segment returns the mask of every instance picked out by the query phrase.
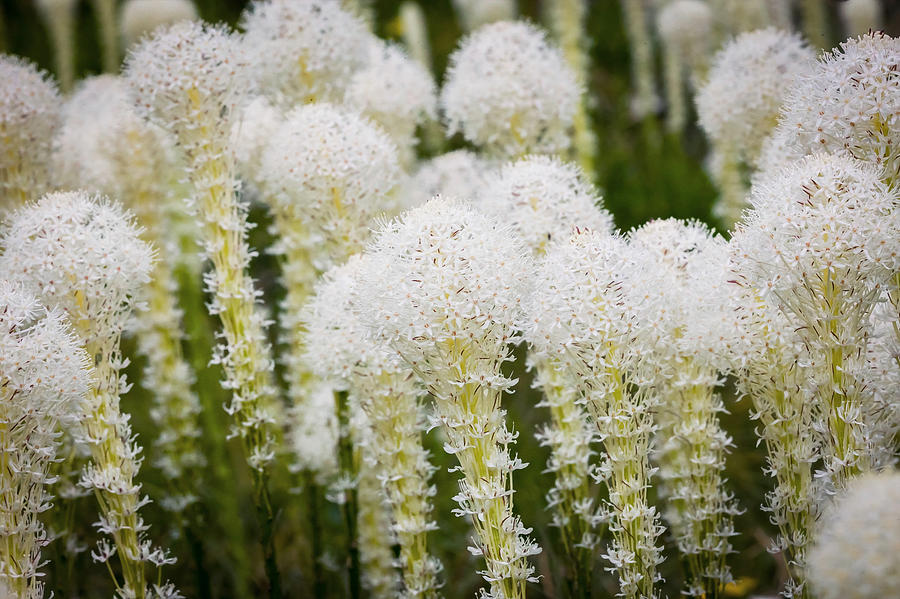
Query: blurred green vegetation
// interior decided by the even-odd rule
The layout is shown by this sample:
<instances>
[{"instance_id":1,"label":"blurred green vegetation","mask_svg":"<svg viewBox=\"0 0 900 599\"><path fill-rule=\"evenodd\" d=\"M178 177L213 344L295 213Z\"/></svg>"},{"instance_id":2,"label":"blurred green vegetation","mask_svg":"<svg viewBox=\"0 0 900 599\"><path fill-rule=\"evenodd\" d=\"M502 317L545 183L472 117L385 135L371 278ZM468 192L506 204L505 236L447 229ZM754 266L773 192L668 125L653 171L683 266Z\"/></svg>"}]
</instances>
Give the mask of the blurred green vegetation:
<instances>
[{"instance_id":1,"label":"blurred green vegetation","mask_svg":"<svg viewBox=\"0 0 900 599\"><path fill-rule=\"evenodd\" d=\"M693 125L681 136L665 135L659 117L634 122L629 113L629 54L618 0L592 0L588 26L592 63L588 88L599 148L596 181L619 227L626 230L653 218L676 217L710 221L710 206L717 194L701 166L707 149L702 135ZM235 447L229 445L223 477L210 477L201 493L204 502L197 517L199 538L190 539L156 503L148 507L152 538L172 547L180 562L166 571L188 597L206 596L204 581L208 583L212 597L237 597L231 578L235 565L224 539L234 537L221 530L214 496L224 493L236 493L242 518L232 524L246 537L256 580L261 579L261 562L256 544L246 468ZM775 592L785 572L779 558L766 553L765 546L773 532L760 506L769 483L762 474L763 450L757 447L747 403L736 401L727 387L723 390L730 413L722 418L736 445L728 461L728 478L745 512L737 521L736 555L730 560L740 583L728 591L734 597ZM529 597L562 597L565 589L557 532L550 527L543 493L550 487L550 475L542 472L548 453L534 441L533 432L548 416L535 407L539 395L530 388L531 378L524 368L524 349L519 347L517 361L510 366L520 381L508 404L510 418L520 435L516 450L532 466L516 475L516 507L545 550L535 560L542 582L531 586ZM464 549L470 532L466 522L450 514L458 475L446 472L452 461L442 450L437 430L428 435L428 443L439 469L434 478L438 491L434 515L441 527L430 538L445 566L446 597L472 597L482 581L475 573L479 563ZM313 556L309 543L308 486L286 469L278 473L274 498L281 510L278 516L280 563L285 588L291 597L312 597L310 574ZM52 52L45 29L30 0L0 0L0 46L5 51L26 56L52 72ZM109 575L82 553L77 562L63 564L59 543L47 550L49 585L60 597L111 597ZM461 34L448 0L421 0L426 13L438 81ZM319 496L326 553L320 557L325 566L328 596L345 596L342 566L343 535L338 509ZM99 72L100 55L91 3L79 2L76 68L81 77ZM140 387L141 360L136 358L129 370L130 381L138 383L125 399L124 408L133 415L135 428L148 451L155 434L148 415L149 393ZM275 313L280 295L278 267L274 259L262 252L253 269L266 293L266 304ZM239 0L196 0L203 18L235 24L246 2ZM400 3L395 0L374 1L377 32L387 37L397 30L392 25ZM667 596L677 597L681 575L676 551L667 540L667 559L662 568ZM213 395L212 404L222 403L217 371L208 367L201 370L199 390ZM87 525L94 520L92 498L84 498L75 507L80 530L91 543L94 536ZM253 246L264 249L270 245L265 211L256 207L250 217L260 224L251 236ZM614 596L614 579L601 571L605 565L598 556L595 597ZM142 477L145 490L153 497L165 483L147 460ZM208 362L210 338L198 340L189 356L198 366ZM539 1L523 0L519 6L523 17L541 21ZM215 331L216 322L187 322L187 330ZM215 417L223 426L227 419L221 410Z\"/></svg>"}]
</instances>

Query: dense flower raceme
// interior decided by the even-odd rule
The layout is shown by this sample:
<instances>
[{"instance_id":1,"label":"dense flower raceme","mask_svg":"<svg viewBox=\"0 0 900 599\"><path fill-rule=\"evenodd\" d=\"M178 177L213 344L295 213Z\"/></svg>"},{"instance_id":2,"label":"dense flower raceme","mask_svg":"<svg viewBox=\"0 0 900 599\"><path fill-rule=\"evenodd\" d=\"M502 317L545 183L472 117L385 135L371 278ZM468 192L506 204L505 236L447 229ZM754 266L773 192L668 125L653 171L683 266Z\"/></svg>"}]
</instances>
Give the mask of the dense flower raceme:
<instances>
[{"instance_id":1,"label":"dense flower raceme","mask_svg":"<svg viewBox=\"0 0 900 599\"><path fill-rule=\"evenodd\" d=\"M402 570L404 597L433 597L439 585L438 576L442 566L427 550L427 533L437 527L430 518L432 497L436 490L427 482L433 470L422 442L425 421L420 399L422 392L409 366L390 348L371 338L359 315L359 303L365 300L357 292L361 278L371 265L370 257L356 255L342 266L331 269L317 285L315 294L305 309L303 317L306 327L306 359L314 368L314 374L338 387L348 387L352 399L363 413L366 445L361 449L365 459L373 463L364 465L381 483L391 509L393 534L400 546L399 562ZM361 479L360 486L361 502L363 492Z\"/></svg>"},{"instance_id":2,"label":"dense flower raceme","mask_svg":"<svg viewBox=\"0 0 900 599\"><path fill-rule=\"evenodd\" d=\"M437 91L433 78L426 68L405 54L401 48L373 38L368 51L368 60L365 67L359 70L352 76L344 99L346 103L377 123L388 133L401 151L404 164L413 162L416 140L416 127L426 121L436 118Z\"/></svg>"},{"instance_id":3,"label":"dense flower raceme","mask_svg":"<svg viewBox=\"0 0 900 599\"><path fill-rule=\"evenodd\" d=\"M244 14L241 23L254 79L262 92L286 108L309 101L341 101L354 72L363 67L367 59L367 49L374 40L363 22L342 8L340 0L255 0Z\"/></svg>"},{"instance_id":4,"label":"dense flower raceme","mask_svg":"<svg viewBox=\"0 0 900 599\"><path fill-rule=\"evenodd\" d=\"M662 401L658 414L660 431L657 457L662 480L661 491L666 501L665 517L687 566L685 594L716 596L732 577L725 559L733 550L729 539L735 534L731 517L738 512L732 494L724 483L725 453L732 444L717 415L725 409L716 391L722 373L727 367L728 343L733 325L729 317L730 306L716 290L725 284L727 259L723 240L700 223L668 219L650 222L629 233L629 242L640 276L634 279L635 292L642 298L637 318L657 336L652 358L656 367L655 384Z\"/></svg>"},{"instance_id":5,"label":"dense flower raceme","mask_svg":"<svg viewBox=\"0 0 900 599\"><path fill-rule=\"evenodd\" d=\"M872 390L867 383L865 359L872 311L897 269L900 256L900 218L897 192L884 186L875 167L838 155L812 155L756 183L751 200L753 206L735 243L735 255L750 282L791 320L807 350L813 408L816 412L816 428L824 446L825 472L833 485L841 488L852 475L870 469L877 451L872 436L872 418L885 416L872 413Z\"/></svg>"},{"instance_id":6,"label":"dense flower raceme","mask_svg":"<svg viewBox=\"0 0 900 599\"><path fill-rule=\"evenodd\" d=\"M569 144L568 130L571 125L581 91L574 73L566 63L560 51L549 43L543 31L528 23L507 21L484 26L465 38L450 58L450 64L441 93L441 103L450 133L461 132L467 140L501 156L515 157L530 153L552 153L566 149Z\"/></svg>"},{"instance_id":7,"label":"dense flower raceme","mask_svg":"<svg viewBox=\"0 0 900 599\"><path fill-rule=\"evenodd\" d=\"M742 231L737 231L729 244L730 262L729 293L734 312L733 317L740 325L730 349L731 367L738 392L749 398L753 406L751 417L759 422L756 432L767 451L767 474L774 479L774 488L766 493L766 506L772 524L778 527L779 534L770 547L771 551L785 553L792 579L786 590L788 595L801 596L805 587L805 555L811 532L818 513L819 484L813 475L814 464L821 454L821 441L814 432L815 413L809 407L807 386L808 362L804 357L805 349L795 323L775 304L771 295L767 296L749 280L744 271L747 266L738 255L745 244Z\"/></svg>"},{"instance_id":8,"label":"dense flower raceme","mask_svg":"<svg viewBox=\"0 0 900 599\"><path fill-rule=\"evenodd\" d=\"M868 474L853 481L845 493L838 497L822 518L809 557L810 581L818 598L822 599L873 599L890 596L900 587L900 552L897 547L900 530L896 516L896 507L900 501L900 473L895 470L874 474Z\"/></svg>"},{"instance_id":9,"label":"dense flower raceme","mask_svg":"<svg viewBox=\"0 0 900 599\"><path fill-rule=\"evenodd\" d=\"M746 190L742 181L741 163L756 167L764 138L776 126L781 104L790 86L799 75L808 69L814 58L813 52L798 35L772 28L741 34L716 54L706 82L698 91L696 100L699 123L714 145L713 173L721 190L721 198L715 209L729 226L737 221L746 203Z\"/></svg>"},{"instance_id":10,"label":"dense flower raceme","mask_svg":"<svg viewBox=\"0 0 900 599\"><path fill-rule=\"evenodd\" d=\"M187 173L194 189L191 206L199 215L203 251L215 268L204 276L211 297L210 311L220 317L225 329L214 359L225 367L226 387L234 392L227 409L235 418L234 434L242 439L249 465L261 473L274 458L278 406L271 380L272 356L265 334L267 323L257 304L259 293L247 271L252 254L247 242L247 205L236 198L234 163L229 145L237 110L249 84L244 52L238 38L222 28L186 21L159 32L141 42L130 54L126 67L126 76L138 108L150 120L173 135L185 155Z\"/></svg>"},{"instance_id":11,"label":"dense flower raceme","mask_svg":"<svg viewBox=\"0 0 900 599\"><path fill-rule=\"evenodd\" d=\"M658 538L662 531L658 514L649 501L648 492L655 469L650 466L649 459L657 400L651 392L648 357L652 342L637 317L637 300L628 292L635 267L625 240L607 230L583 230L550 246L532 282L525 333L535 358L555 364L562 383L572 387L585 397L597 438L605 448L596 476L608 486L609 496L604 505L613 539L604 555L618 576L621 596L651 598L659 596L655 586L661 579L656 570L662 559ZM589 445L581 445L577 454L571 457L573 465L586 468L590 459ZM596 510L587 502L578 509Z\"/></svg>"},{"instance_id":12,"label":"dense flower raceme","mask_svg":"<svg viewBox=\"0 0 900 599\"><path fill-rule=\"evenodd\" d=\"M114 546L102 539L93 555L97 561L106 561L117 552L122 569L121 597L180 596L171 585L148 587L145 563L161 566L172 561L162 550L153 548L145 533L147 528L138 512L150 499L140 497L141 485L135 482L141 462L141 448L134 443L128 416L120 411L120 395L129 389L120 371L127 363L120 354L119 339L129 319L142 285L147 284L154 257L150 247L139 238L140 231L129 214L108 200L81 192L52 193L16 212L5 225L0 269L51 306L65 311L94 362L94 386L81 407L81 415L74 428L77 441L90 450L92 460L84 470L80 485L94 490L100 503L99 531L113 537Z\"/></svg>"},{"instance_id":13,"label":"dense flower raceme","mask_svg":"<svg viewBox=\"0 0 900 599\"><path fill-rule=\"evenodd\" d=\"M0 419L0 445L4 466L0 474L0 569L0 587L19 599L40 599L45 596L39 568L42 564L41 550L49 541L40 515L51 507L49 488L56 480L50 473L51 464L56 461L59 423L71 423L90 384L89 359L73 335L61 309L48 310L19 286L6 281L0 281Z\"/></svg>"},{"instance_id":14,"label":"dense flower raceme","mask_svg":"<svg viewBox=\"0 0 900 599\"><path fill-rule=\"evenodd\" d=\"M180 252L171 230L169 214L174 210L173 183L178 167L172 142L163 131L145 121L134 111L124 80L108 75L84 80L65 107L63 124L55 145L55 161L61 181L74 188L87 188L119 198L134 210L148 238L152 239L159 250L159 257L142 296L147 308L137 313L133 328L137 334L139 352L147 358L142 385L152 393L155 405L150 413L160 432L156 440L154 462L172 483L170 493L161 504L177 512L196 500L193 489L198 485L199 470L206 462L198 446L200 404L191 387L193 374L181 351L182 314L178 306L174 273Z\"/></svg>"},{"instance_id":15,"label":"dense flower raceme","mask_svg":"<svg viewBox=\"0 0 900 599\"><path fill-rule=\"evenodd\" d=\"M0 55L0 207L7 209L18 207L30 199L35 199L51 188L50 173L50 160L52 148L52 139L58 125L61 102L55 83L44 73L38 70L34 65L16 57Z\"/></svg>"},{"instance_id":16,"label":"dense flower raceme","mask_svg":"<svg viewBox=\"0 0 900 599\"><path fill-rule=\"evenodd\" d=\"M884 181L895 182L900 172L900 80L896 75L900 58L900 41L878 31L845 41L836 49L823 55L813 68L799 77L787 94L777 130L762 161L762 168L777 169L785 160L819 152L845 152L858 159L879 165Z\"/></svg>"},{"instance_id":17,"label":"dense flower raceme","mask_svg":"<svg viewBox=\"0 0 900 599\"><path fill-rule=\"evenodd\" d=\"M556 359L536 352L529 359L536 372L536 382L543 390L545 398L541 405L551 408L551 421L539 434L542 443L552 448L548 469L555 472L555 483L548 495L548 501L553 507L569 557L573 560L572 577L576 584L589 588L594 546L598 543L595 529L599 519L590 488L590 458L594 433L568 373L562 372ZM541 255L552 242L567 239L579 227L607 234L612 228L612 218L600 205L599 194L583 177L578 168L554 158L542 156L531 156L505 166L490 177L480 197L480 206L488 213L508 222L536 256Z\"/></svg>"},{"instance_id":18,"label":"dense flower raceme","mask_svg":"<svg viewBox=\"0 0 900 599\"><path fill-rule=\"evenodd\" d=\"M159 28L183 21L197 20L198 16L196 7L191 0L126 0L121 7L119 15L119 24L120 34L126 47L130 46L140 40L142 36L149 34Z\"/></svg>"},{"instance_id":19,"label":"dense flower raceme","mask_svg":"<svg viewBox=\"0 0 900 599\"><path fill-rule=\"evenodd\" d=\"M384 226L368 247L374 265L368 269L360 293L368 299L360 308L362 317L376 338L391 345L415 371L435 399L434 426L441 426L447 437L444 449L459 460L460 484L458 516L471 515L476 534L469 551L485 559L483 575L490 586L488 597L524 598L525 583L535 578L528 557L541 551L513 510L512 473L525 465L509 451L517 435L508 429L500 400L514 383L500 372L502 364L510 359L510 345L522 315L521 302L530 265L526 251L508 228L474 210L467 202L448 198L436 198Z\"/></svg>"}]
</instances>

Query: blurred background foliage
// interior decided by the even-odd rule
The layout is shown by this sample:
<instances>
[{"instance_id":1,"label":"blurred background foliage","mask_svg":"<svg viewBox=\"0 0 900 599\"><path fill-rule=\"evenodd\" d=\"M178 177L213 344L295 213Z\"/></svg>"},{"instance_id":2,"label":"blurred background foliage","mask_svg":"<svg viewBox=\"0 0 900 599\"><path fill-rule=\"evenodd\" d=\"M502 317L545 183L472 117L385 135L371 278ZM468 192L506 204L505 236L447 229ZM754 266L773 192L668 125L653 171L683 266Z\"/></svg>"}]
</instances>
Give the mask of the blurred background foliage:
<instances>
[{"instance_id":1,"label":"blurred background foliage","mask_svg":"<svg viewBox=\"0 0 900 599\"><path fill-rule=\"evenodd\" d=\"M662 114L635 122L629 113L630 87L629 53L619 0L589 0L588 32L592 63L588 83L591 111L598 142L596 184L603 190L604 202L623 231L658 217L696 218L716 227L709 210L717 194L702 166L707 149L703 134L692 124L681 137L664 133ZM151 504L148 513L153 537L170 545L180 561L166 571L187 597L241 597L233 582L235 573L249 567L251 579L261 580L262 561L257 552L246 465L233 443L224 451L207 440L208 452L218 473L202 491L201 519L207 524L200 538L174 525L159 507ZM763 476L764 449L757 447L748 403L737 400L726 383L723 392L729 413L722 416L726 430L734 437L735 447L728 459L728 478L744 512L736 521L735 554L731 560L737 583L726 590L729 596L775 595L786 574L781 558L764 550L774 532L760 506L770 482ZM519 348L516 361L509 366L520 381L508 404L509 416L519 435L517 451L530 467L516 474L516 507L545 551L535 559L541 582L531 586L529 597L565 597L564 566L556 531L550 527L544 494L551 484L550 475L542 472L548 454L534 439L533 432L548 416L534 405L540 400L524 367L524 348ZM324 553L314 557L310 543L309 516L310 502L305 481L283 469L276 479L275 503L279 506L279 561L287 597L312 597L311 563L317 556L326 569L326 595L336 597L346 596L343 565L343 531L338 507L317 496L322 516ZM476 574L477 562L465 549L470 532L466 522L451 515L457 475L446 472L453 462L441 449L441 442L434 430L426 439L439 469L433 478L438 490L434 515L441 527L430 538L445 566L445 597L472 597L483 582ZM28 57L48 71L53 71L52 47L32 0L0 0L0 50ZM48 586L60 597L111 597L109 576L91 562L87 551L72 562L56 541L48 550ZM449 0L419 0L426 15L437 81L441 82L448 57L462 34ZM219 388L220 372L207 365L216 321L184 323L193 348L206 348L188 355L198 372L197 389L209 405L222 406L224 392ZM100 49L91 2L84 0L77 6L76 71L80 78L100 72ZM149 398L139 384L142 365L137 357L128 370L130 380L138 383L123 400L145 449L155 435L148 413ZM265 291L267 306L275 313L281 296L277 262L262 251L253 271ZM236 24L247 2L243 0L194 0L203 19ZM96 538L89 525L95 518L90 498L66 503L66 519L90 546ZM377 33L386 38L398 38L398 0L372 1ZM216 496L225 493L237 494L240 512L232 530L219 530ZM682 574L673 545L667 540L664 595L677 598ZM250 217L258 224L251 237L252 246L263 250L271 244L266 210L255 207ZM613 597L616 591L614 579L601 573L605 565L597 553L594 597ZM141 475L144 488L152 497L164 481L147 460ZM887 31L895 35L900 27L900 0L886 0ZM542 21L540 0L519 0L520 15L536 22ZM829 5L833 30L825 33L834 44L838 41L833 10L837 1L821 0ZM245 543L249 564L233 551L233 543ZM207 420L226 426L226 415L220 409ZM204 298L183 296L181 301L195 304ZM463 146L461 139L452 139L447 147Z\"/></svg>"}]
</instances>

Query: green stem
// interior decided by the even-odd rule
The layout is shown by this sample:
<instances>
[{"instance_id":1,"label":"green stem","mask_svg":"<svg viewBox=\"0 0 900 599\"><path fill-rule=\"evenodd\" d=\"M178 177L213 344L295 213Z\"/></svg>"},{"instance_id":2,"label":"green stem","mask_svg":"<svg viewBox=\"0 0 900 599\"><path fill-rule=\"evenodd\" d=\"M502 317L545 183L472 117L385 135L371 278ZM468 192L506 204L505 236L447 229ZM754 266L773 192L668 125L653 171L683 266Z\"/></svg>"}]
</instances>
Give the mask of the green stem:
<instances>
[{"instance_id":1,"label":"green stem","mask_svg":"<svg viewBox=\"0 0 900 599\"><path fill-rule=\"evenodd\" d=\"M323 554L322 535L322 525L320 515L320 507L319 498L320 490L313 473L307 470L303 473L308 502L308 513L311 543L312 547L312 564L314 597L325 597L326 589L323 569L319 558Z\"/></svg>"},{"instance_id":2,"label":"green stem","mask_svg":"<svg viewBox=\"0 0 900 599\"><path fill-rule=\"evenodd\" d=\"M254 494L257 516L260 528L265 569L268 581L269 599L281 599L282 595L279 570L278 571L274 529L275 515L273 509L268 487L268 476L266 472L261 470L255 470L253 474L254 480Z\"/></svg>"},{"instance_id":3,"label":"green stem","mask_svg":"<svg viewBox=\"0 0 900 599\"><path fill-rule=\"evenodd\" d=\"M347 559L350 599L359 599L361 591L361 573L358 538L358 497L355 485L349 491L342 504L342 510L347 536ZM355 480L356 470L352 441L348 431L348 395L346 391L335 391L336 409L340 424L339 459L342 476Z\"/></svg>"}]
</instances>

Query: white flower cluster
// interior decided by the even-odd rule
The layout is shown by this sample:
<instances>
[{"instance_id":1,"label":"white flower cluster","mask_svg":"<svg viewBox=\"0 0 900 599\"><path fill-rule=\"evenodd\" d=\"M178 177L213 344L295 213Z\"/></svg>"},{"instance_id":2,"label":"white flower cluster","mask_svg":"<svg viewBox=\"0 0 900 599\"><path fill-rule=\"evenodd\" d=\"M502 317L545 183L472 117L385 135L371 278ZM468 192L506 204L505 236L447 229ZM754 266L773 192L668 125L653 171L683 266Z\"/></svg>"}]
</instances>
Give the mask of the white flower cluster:
<instances>
[{"instance_id":1,"label":"white flower cluster","mask_svg":"<svg viewBox=\"0 0 900 599\"><path fill-rule=\"evenodd\" d=\"M613 226L611 215L603 209L601 197L576 166L553 157L536 155L506 165L488 180L480 197L480 207L486 212L511 224L533 252L540 254L552 241L565 240L577 229L588 229L599 232L609 232Z\"/></svg>"},{"instance_id":2,"label":"white flower cluster","mask_svg":"<svg viewBox=\"0 0 900 599\"><path fill-rule=\"evenodd\" d=\"M298 216L315 233L323 237L328 245L330 261L338 264L363 247L373 220L382 213L392 213L395 207L393 193L400 176L396 146L384 132L365 118L339 107L323 103L317 103L293 109L271 138L263 155L261 177L278 211Z\"/></svg>"},{"instance_id":3,"label":"white flower cluster","mask_svg":"<svg viewBox=\"0 0 900 599\"><path fill-rule=\"evenodd\" d=\"M870 474L854 480L844 494L840 496L825 514L819 525L815 541L809 556L809 579L817 598L825 599L877 599L893 595L900 586L900 523L896 517L896 507L900 502L900 472L888 471L877 474Z\"/></svg>"},{"instance_id":4,"label":"white flower cluster","mask_svg":"<svg viewBox=\"0 0 900 599\"><path fill-rule=\"evenodd\" d=\"M733 148L744 161L754 164L764 137L775 127L782 102L790 86L799 75L807 70L814 59L814 53L799 35L772 28L743 33L723 47L715 56L705 84L698 91L696 100L699 123L715 145Z\"/></svg>"},{"instance_id":5,"label":"white flower cluster","mask_svg":"<svg viewBox=\"0 0 900 599\"><path fill-rule=\"evenodd\" d=\"M525 465L509 452L516 435L508 430L499 400L514 383L502 374L501 365L510 359L510 343L515 340L528 266L527 253L510 229L485 216L460 199L436 198L391 222L378 232L368 249L373 261L360 292L367 300L360 313L376 338L393 346L418 375L437 402L434 426L441 426L448 437L444 449L457 457L461 474L458 515L471 515L477 535L470 551L485 558L484 578L490 585L489 597L522 598L526 581L535 579L527 558L541 551L513 510L511 474Z\"/></svg>"},{"instance_id":6,"label":"white flower cluster","mask_svg":"<svg viewBox=\"0 0 900 599\"><path fill-rule=\"evenodd\" d=\"M142 383L153 395L155 405L149 413L161 432L155 441L158 451L153 461L179 489L162 500L164 505L180 508L196 499L188 487L196 487L198 470L206 463L196 444L200 434L198 419L200 408L198 399L191 389L193 374L182 354L181 345L182 314L177 304L174 274L178 251L168 233L168 213L172 204L169 184L176 170L173 144L165 133L138 116L133 108L123 79L102 75L84 81L65 107L63 125L56 141L56 161L61 179L72 187L92 188L119 198L133 208L148 235L158 246L161 254L142 297L147 308L138 312L133 328L137 335L139 352L147 358Z\"/></svg>"},{"instance_id":7,"label":"white flower cluster","mask_svg":"<svg viewBox=\"0 0 900 599\"><path fill-rule=\"evenodd\" d=\"M753 207L741 229L735 252L750 282L792 319L807 350L818 432L825 441L825 469L836 486L843 486L849 476L870 468L873 449L866 414L871 392L866 383L865 358L871 313L894 273L900 268L900 218L897 193L881 182L877 168L840 155L813 155L756 183L751 200Z\"/></svg>"},{"instance_id":8,"label":"white flower cluster","mask_svg":"<svg viewBox=\"0 0 900 599\"><path fill-rule=\"evenodd\" d=\"M450 64L441 93L441 103L450 133L461 132L467 140L499 155L511 158L530 153L554 153L569 147L569 132L581 91L574 73L566 63L560 51L549 43L544 32L532 25L522 22L500 22L482 27L466 38L450 57Z\"/></svg>"},{"instance_id":9,"label":"white flower cluster","mask_svg":"<svg viewBox=\"0 0 900 599\"><path fill-rule=\"evenodd\" d=\"M714 210L729 226L738 221L746 204L746 190L741 171L741 164L757 167L763 143L767 135L775 128L782 103L791 85L799 75L809 69L814 57L813 51L798 35L773 28L768 28L739 35L716 54L706 81L698 91L696 100L699 123L713 143L712 171L722 194Z\"/></svg>"},{"instance_id":10,"label":"white flower cluster","mask_svg":"<svg viewBox=\"0 0 900 599\"><path fill-rule=\"evenodd\" d=\"M414 157L413 153L416 140L416 127L426 121L436 119L437 92L433 77L425 67L412 59L399 47L374 39L370 44L366 66L355 72L350 80L344 99L347 104L383 127L401 150L405 163L411 163Z\"/></svg>"},{"instance_id":11,"label":"white flower cluster","mask_svg":"<svg viewBox=\"0 0 900 599\"><path fill-rule=\"evenodd\" d=\"M61 310L47 310L20 286L0 280L0 417L0 452L4 457L4 467L0 474L0 492L4 498L0 505L0 589L6 588L9 597L24 599L40 599L45 596L39 568L42 564L41 548L50 542L40 516L51 507L48 487L57 480L51 474L51 464L56 461L59 423L71 422L89 386L90 376L88 356L73 335Z\"/></svg>"},{"instance_id":12,"label":"white flower cluster","mask_svg":"<svg viewBox=\"0 0 900 599\"><path fill-rule=\"evenodd\" d=\"M662 558L657 539L662 531L655 508L650 505L647 493L654 470L649 463L655 397L648 393L646 367L642 356L647 353L639 340L634 300L628 296L629 282L633 265L625 241L606 230L584 230L551 246L538 268L529 305L526 336L536 356L554 359L569 373L577 390L584 396L604 449L596 476L608 486L609 497L605 505L613 540L605 555L618 575L622 597L656 597L657 567Z\"/></svg>"},{"instance_id":13,"label":"white flower cluster","mask_svg":"<svg viewBox=\"0 0 900 599\"><path fill-rule=\"evenodd\" d=\"M714 388L721 383L721 372L726 369L731 324L730 307L719 290L726 282L727 256L723 240L699 223L667 219L648 223L628 235L640 276L635 282L636 291L644 298L637 313L638 320L651 329L653 338L657 339L652 357L656 367L656 392L661 395L662 405L658 414L660 429L658 455L663 495L667 501L665 515L677 544L688 565L685 593L693 596L712 595L732 580L725 556L733 551L729 538L735 534L731 517L738 513L733 496L724 484L725 453L732 444L717 415L725 409Z\"/></svg>"},{"instance_id":14,"label":"white flower cluster","mask_svg":"<svg viewBox=\"0 0 900 599\"><path fill-rule=\"evenodd\" d=\"M788 561L791 579L788 589L793 596L800 596L805 578L804 573L806 550L813 525L818 514L819 485L813 475L813 466L821 452L821 440L814 432L815 416L807 398L808 362L804 357L805 350L795 324L773 301L773 296L764 298L762 292L751 283L743 271L741 259L736 255L745 244L742 231L737 231L729 244L733 282L731 296L735 318L741 322L742 331L731 346L731 367L739 393L748 396L753 403L752 418L760 423L757 433L768 450L766 474L774 478L775 487L766 493L765 510L770 513L770 521L780 530L769 551L783 553Z\"/></svg>"},{"instance_id":15,"label":"white flower cluster","mask_svg":"<svg viewBox=\"0 0 900 599\"><path fill-rule=\"evenodd\" d=\"M341 102L352 74L366 64L368 46L372 40L372 35L362 21L343 9L339 0L255 0L244 14L241 25L245 32L243 41L248 53L253 77L261 91L273 100L288 107L312 101Z\"/></svg>"},{"instance_id":16,"label":"white flower cluster","mask_svg":"<svg viewBox=\"0 0 900 599\"><path fill-rule=\"evenodd\" d=\"M879 32L874 32L844 41L839 48L826 54L807 72L800 76L787 94L776 136L784 138L772 144L772 155L764 160L764 166L775 168L784 163L784 159L822 152L845 152L858 159L879 165L882 170L882 178L889 182L896 181L900 170L900 80L895 76L900 64L900 40ZM779 147L788 149L786 154L777 151Z\"/></svg>"},{"instance_id":17,"label":"white flower cluster","mask_svg":"<svg viewBox=\"0 0 900 599\"><path fill-rule=\"evenodd\" d=\"M18 207L31 199L35 199L50 188L50 161L53 136L58 125L61 100L55 84L32 64L13 56L0 55L0 206L7 209Z\"/></svg>"},{"instance_id":18,"label":"white flower cluster","mask_svg":"<svg viewBox=\"0 0 900 599\"><path fill-rule=\"evenodd\" d=\"M427 483L434 469L422 444L424 417L419 398L422 392L411 370L396 353L372 338L359 316L359 302L364 301L358 292L359 282L371 265L370 257L356 255L345 264L326 273L305 310L307 361L318 376L338 387L347 387L367 419L368 445L364 450L373 464L368 466L381 481L392 515L392 531L400 546L400 563L403 574L403 587L408 596L417 597L433 593L439 586L440 562L428 554L426 534L437 527L430 517L435 488Z\"/></svg>"},{"instance_id":19,"label":"white flower cluster","mask_svg":"<svg viewBox=\"0 0 900 599\"><path fill-rule=\"evenodd\" d=\"M233 393L226 410L236 418L233 433L242 439L248 463L260 474L274 459L276 417L280 407L271 380L273 361L265 332L268 322L256 304L260 295L247 271L253 253L247 243L247 205L236 198L233 157L229 145L240 102L248 91L249 77L243 47L237 37L223 28L185 21L157 33L141 42L131 53L126 64L126 76L138 107L150 120L174 136L187 161L186 169L194 191L193 205L199 214L204 253L214 266L214 270L204 275L207 291L213 298L209 305L210 313L219 316L223 324L223 340L216 349L213 361L223 364L226 376L223 385Z\"/></svg>"},{"instance_id":20,"label":"white flower cluster","mask_svg":"<svg viewBox=\"0 0 900 599\"><path fill-rule=\"evenodd\" d=\"M49 194L13 214L4 226L0 270L51 307L58 307L65 312L94 362L94 387L81 406L81 415L73 430L77 440L91 451L92 460L84 469L80 485L96 491L101 513L96 528L115 539L115 547L102 539L93 555L97 561L106 561L117 552L122 566L121 596L143 595L147 586L145 563L161 566L174 562L161 549L153 547L145 533L147 528L138 510L151 500L140 496L141 485L135 482L141 462L141 448L134 441L128 415L121 412L119 403L128 386L120 371L128 363L120 355L119 339L134 307L141 286L148 282L154 258L151 248L139 238L140 231L129 214L107 200L80 192ZM161 592L163 596L178 597L177 591L167 585Z\"/></svg>"}]
</instances>

